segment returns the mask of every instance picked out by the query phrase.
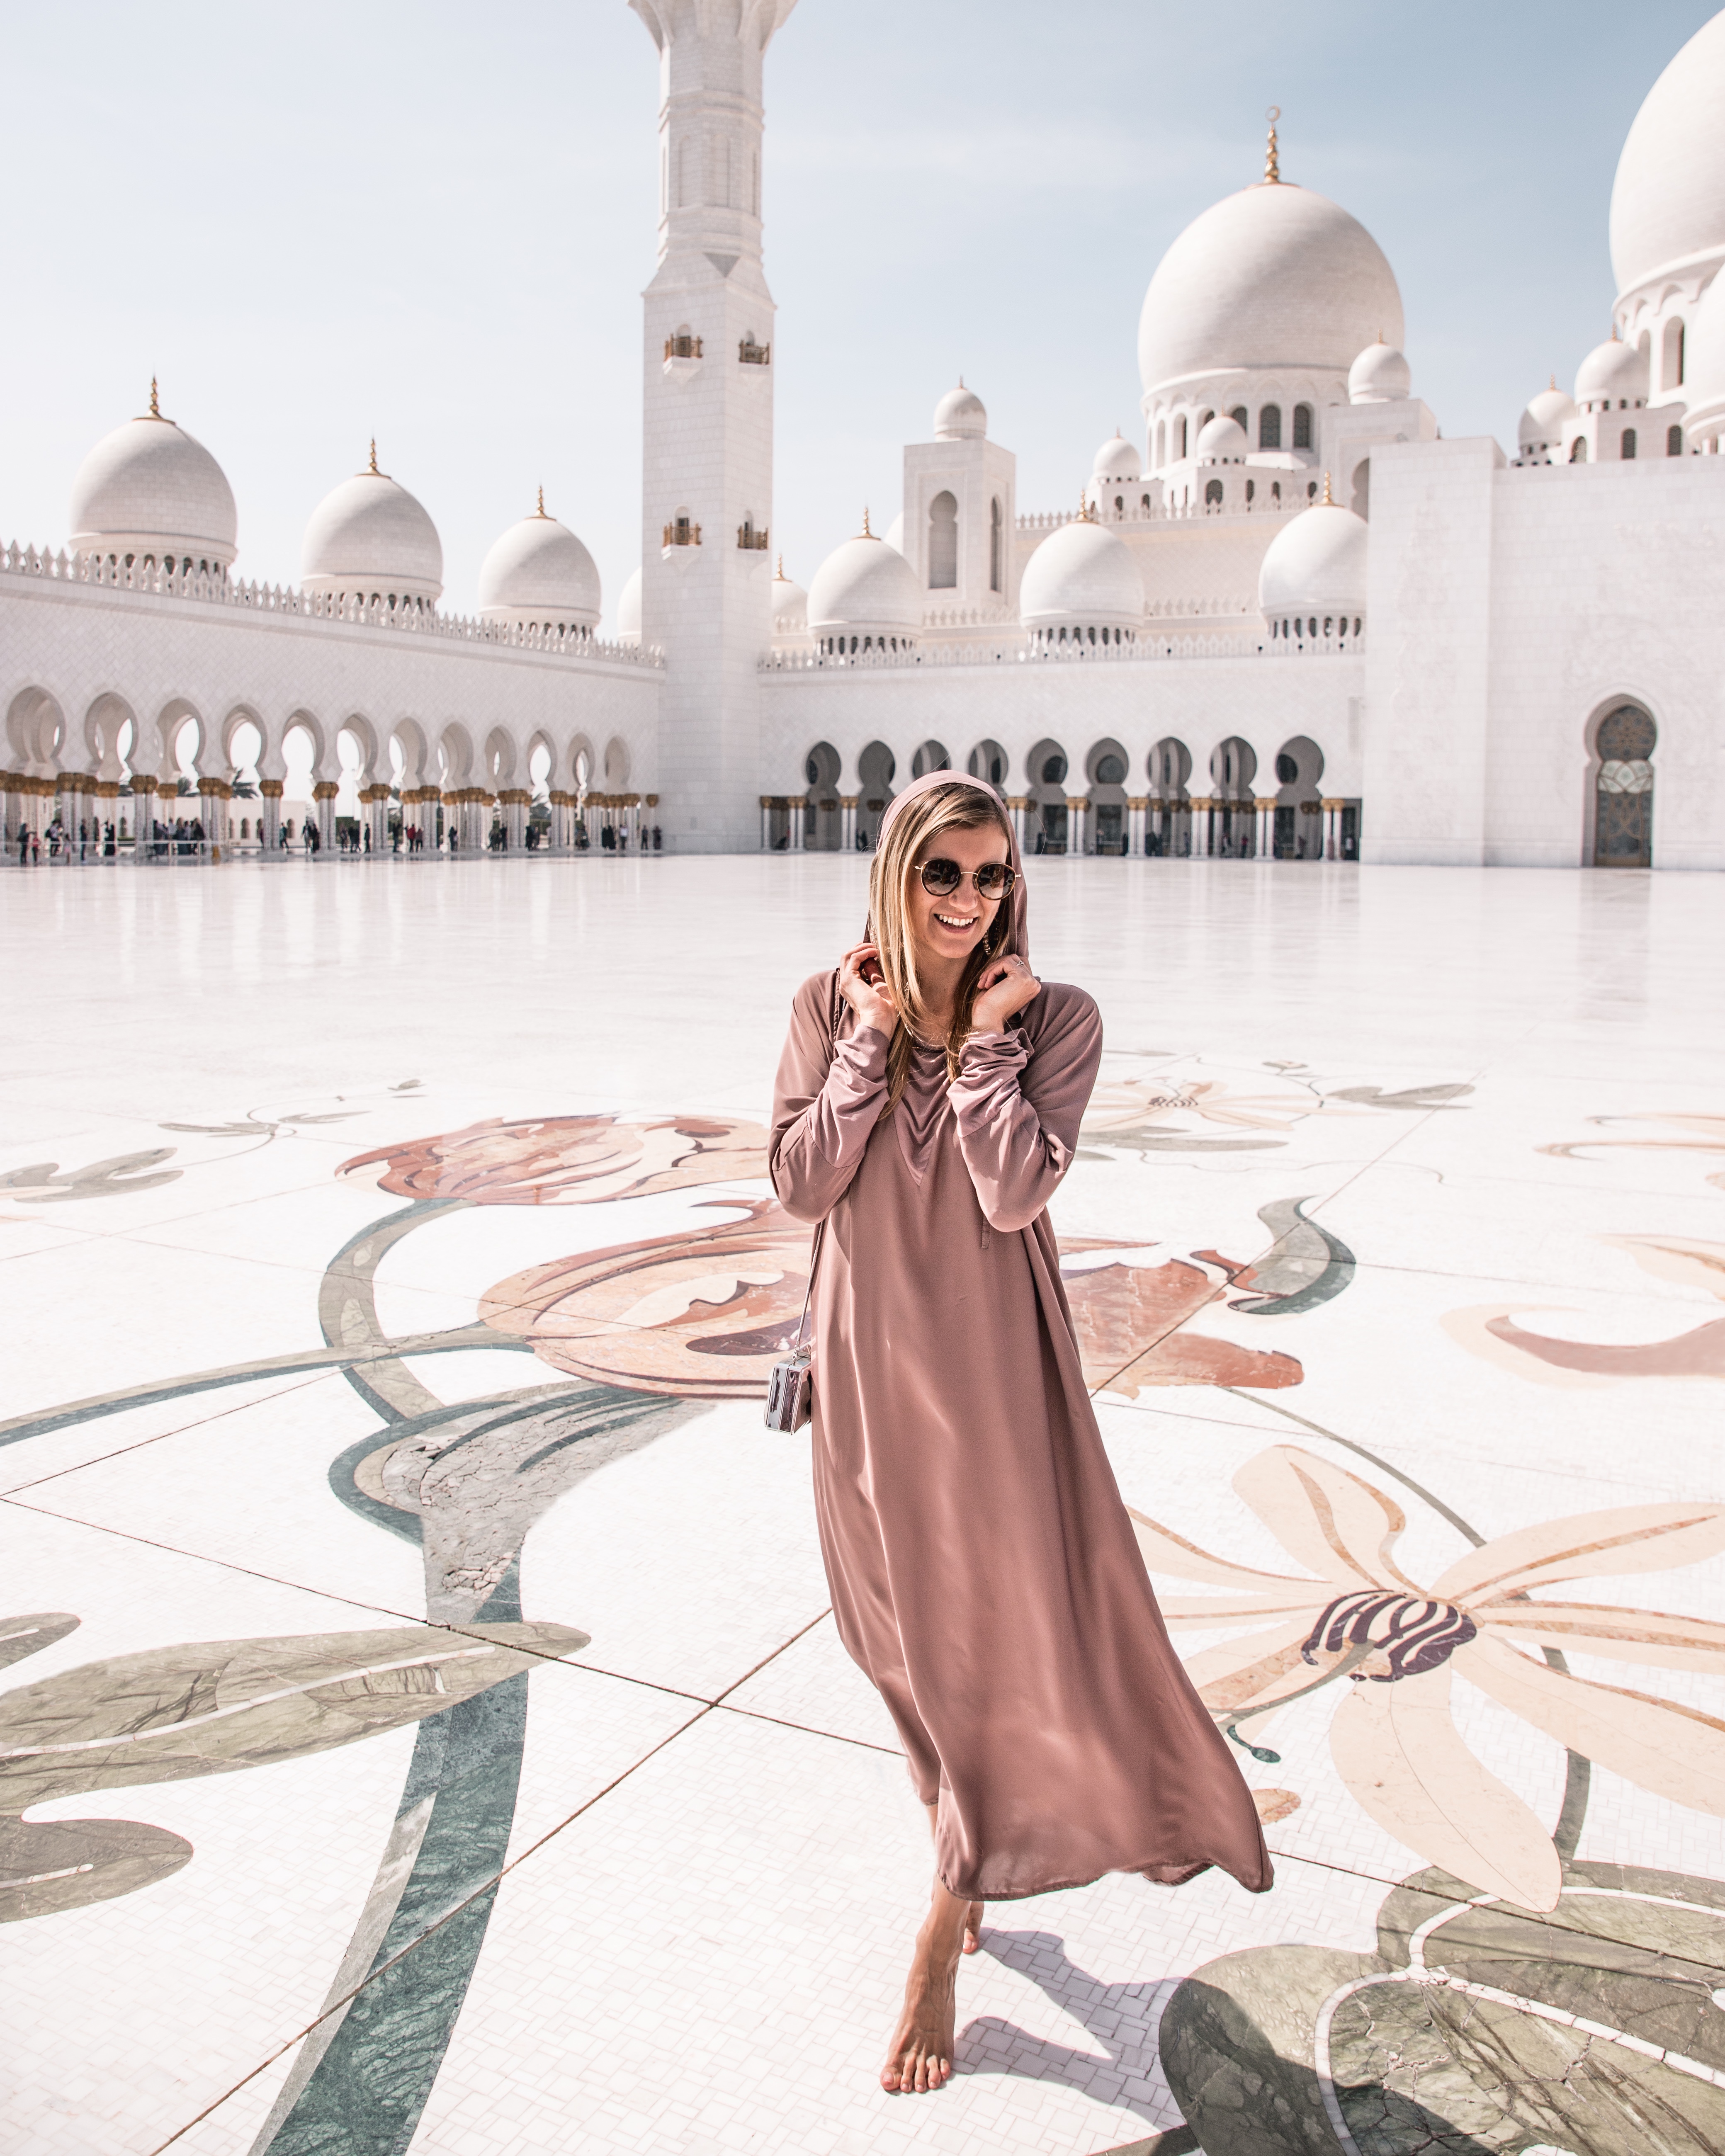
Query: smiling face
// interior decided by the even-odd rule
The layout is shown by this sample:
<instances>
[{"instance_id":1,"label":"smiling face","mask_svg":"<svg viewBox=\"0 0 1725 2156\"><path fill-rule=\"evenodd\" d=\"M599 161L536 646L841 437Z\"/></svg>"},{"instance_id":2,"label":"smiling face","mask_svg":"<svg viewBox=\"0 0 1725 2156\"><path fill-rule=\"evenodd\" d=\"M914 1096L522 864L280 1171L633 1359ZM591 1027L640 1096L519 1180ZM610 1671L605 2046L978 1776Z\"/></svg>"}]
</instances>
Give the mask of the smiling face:
<instances>
[{"instance_id":1,"label":"smiling face","mask_svg":"<svg viewBox=\"0 0 1725 2156\"><path fill-rule=\"evenodd\" d=\"M1004 901L983 899L976 891L973 873L989 863L1005 864L1009 859L1009 840L998 823L992 819L974 829L948 826L929 838L920 849L908 881L906 912L918 969L935 973L967 960L988 932ZM957 890L937 896L924 889L920 871L924 862L937 859L953 860L963 871Z\"/></svg>"}]
</instances>

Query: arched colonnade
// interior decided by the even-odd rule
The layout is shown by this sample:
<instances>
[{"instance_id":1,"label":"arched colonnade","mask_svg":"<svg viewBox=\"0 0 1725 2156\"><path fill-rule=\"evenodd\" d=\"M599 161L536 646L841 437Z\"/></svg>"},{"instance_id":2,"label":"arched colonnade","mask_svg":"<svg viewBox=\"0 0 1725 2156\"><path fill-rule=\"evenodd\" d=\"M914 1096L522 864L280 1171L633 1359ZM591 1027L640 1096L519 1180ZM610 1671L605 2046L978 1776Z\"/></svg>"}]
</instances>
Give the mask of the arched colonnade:
<instances>
[{"instance_id":1,"label":"arched colonnade","mask_svg":"<svg viewBox=\"0 0 1725 2156\"><path fill-rule=\"evenodd\" d=\"M212 713L184 696L146 706L107 690L71 713L49 688L32 684L12 696L0 740L0 803L5 847L15 850L22 834L65 833L68 857L120 858L139 839L182 832L212 852L390 852L420 834L414 851L570 851L616 844L639 850L659 796L633 788L639 747L619 732L598 741L578 729L559 739L542 726L522 737L503 726L480 732L459 718L378 717L355 710L336 717L302 706L270 714L244 701ZM105 851L77 847L80 831L116 842Z\"/></svg>"},{"instance_id":2,"label":"arched colonnade","mask_svg":"<svg viewBox=\"0 0 1725 2156\"><path fill-rule=\"evenodd\" d=\"M927 738L905 754L880 739L865 744L849 765L829 742L815 742L804 754L803 793L761 797L762 850L776 852L871 850L895 785L932 770L956 769L987 779L1004 794L1024 852L1160 857L1358 860L1361 802L1322 788L1327 759L1320 745L1298 733L1266 748L1233 735L1205 749L1170 735L1135 752L1110 736L1079 747L1045 736L1016 756L992 737L959 747Z\"/></svg>"}]
</instances>

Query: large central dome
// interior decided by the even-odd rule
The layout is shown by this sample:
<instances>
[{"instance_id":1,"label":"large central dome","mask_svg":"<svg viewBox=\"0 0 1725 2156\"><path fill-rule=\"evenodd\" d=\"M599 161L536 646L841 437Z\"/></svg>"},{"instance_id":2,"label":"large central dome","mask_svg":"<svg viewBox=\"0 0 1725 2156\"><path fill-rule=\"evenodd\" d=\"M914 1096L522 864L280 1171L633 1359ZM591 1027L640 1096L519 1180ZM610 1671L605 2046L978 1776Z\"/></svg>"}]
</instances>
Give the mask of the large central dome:
<instances>
[{"instance_id":1,"label":"large central dome","mask_svg":"<svg viewBox=\"0 0 1725 2156\"><path fill-rule=\"evenodd\" d=\"M1614 270L1620 295L1707 255L1725 252L1725 13L1707 23L1671 61L1643 102L1624 145L1616 173L1610 208L1609 238Z\"/></svg>"},{"instance_id":2,"label":"large central dome","mask_svg":"<svg viewBox=\"0 0 1725 2156\"><path fill-rule=\"evenodd\" d=\"M1387 259L1371 236L1351 214L1322 196L1288 182L1261 182L1225 198L1196 218L1170 246L1155 272L1145 299L1139 331L1139 365L1146 394L1190 377L1253 367L1327 369L1345 374L1356 356L1381 336L1393 346L1403 344L1404 321L1399 289Z\"/></svg>"}]
</instances>

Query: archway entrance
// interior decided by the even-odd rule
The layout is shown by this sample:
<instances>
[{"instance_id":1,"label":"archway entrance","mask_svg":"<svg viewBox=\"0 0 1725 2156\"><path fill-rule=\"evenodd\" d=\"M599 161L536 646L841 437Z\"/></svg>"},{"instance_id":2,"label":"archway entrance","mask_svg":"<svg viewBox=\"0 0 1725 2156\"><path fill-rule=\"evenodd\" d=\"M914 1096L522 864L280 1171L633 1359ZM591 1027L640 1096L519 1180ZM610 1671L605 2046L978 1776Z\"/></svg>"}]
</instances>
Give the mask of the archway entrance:
<instances>
[{"instance_id":1,"label":"archway entrance","mask_svg":"<svg viewBox=\"0 0 1725 2156\"><path fill-rule=\"evenodd\" d=\"M1625 704L1611 710L1599 723L1594 743L1599 762L1595 784L1594 865L1606 868L1651 868L1654 773L1651 759L1657 737L1653 719L1639 706Z\"/></svg>"}]
</instances>

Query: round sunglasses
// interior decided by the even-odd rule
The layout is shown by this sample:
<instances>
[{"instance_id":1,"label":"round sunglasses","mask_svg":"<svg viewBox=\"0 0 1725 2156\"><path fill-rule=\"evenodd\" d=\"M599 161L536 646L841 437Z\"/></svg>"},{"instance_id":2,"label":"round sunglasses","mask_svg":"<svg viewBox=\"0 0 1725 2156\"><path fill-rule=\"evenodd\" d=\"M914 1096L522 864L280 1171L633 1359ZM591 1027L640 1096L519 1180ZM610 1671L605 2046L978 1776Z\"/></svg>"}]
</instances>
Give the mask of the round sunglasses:
<instances>
[{"instance_id":1,"label":"round sunglasses","mask_svg":"<svg viewBox=\"0 0 1725 2156\"><path fill-rule=\"evenodd\" d=\"M919 873L924 890L932 896L950 896L968 879L959 864L947 858L936 858L922 864ZM1017 880L1016 872L1005 863L987 863L969 876L979 896L990 902L999 902L1009 896Z\"/></svg>"}]
</instances>

